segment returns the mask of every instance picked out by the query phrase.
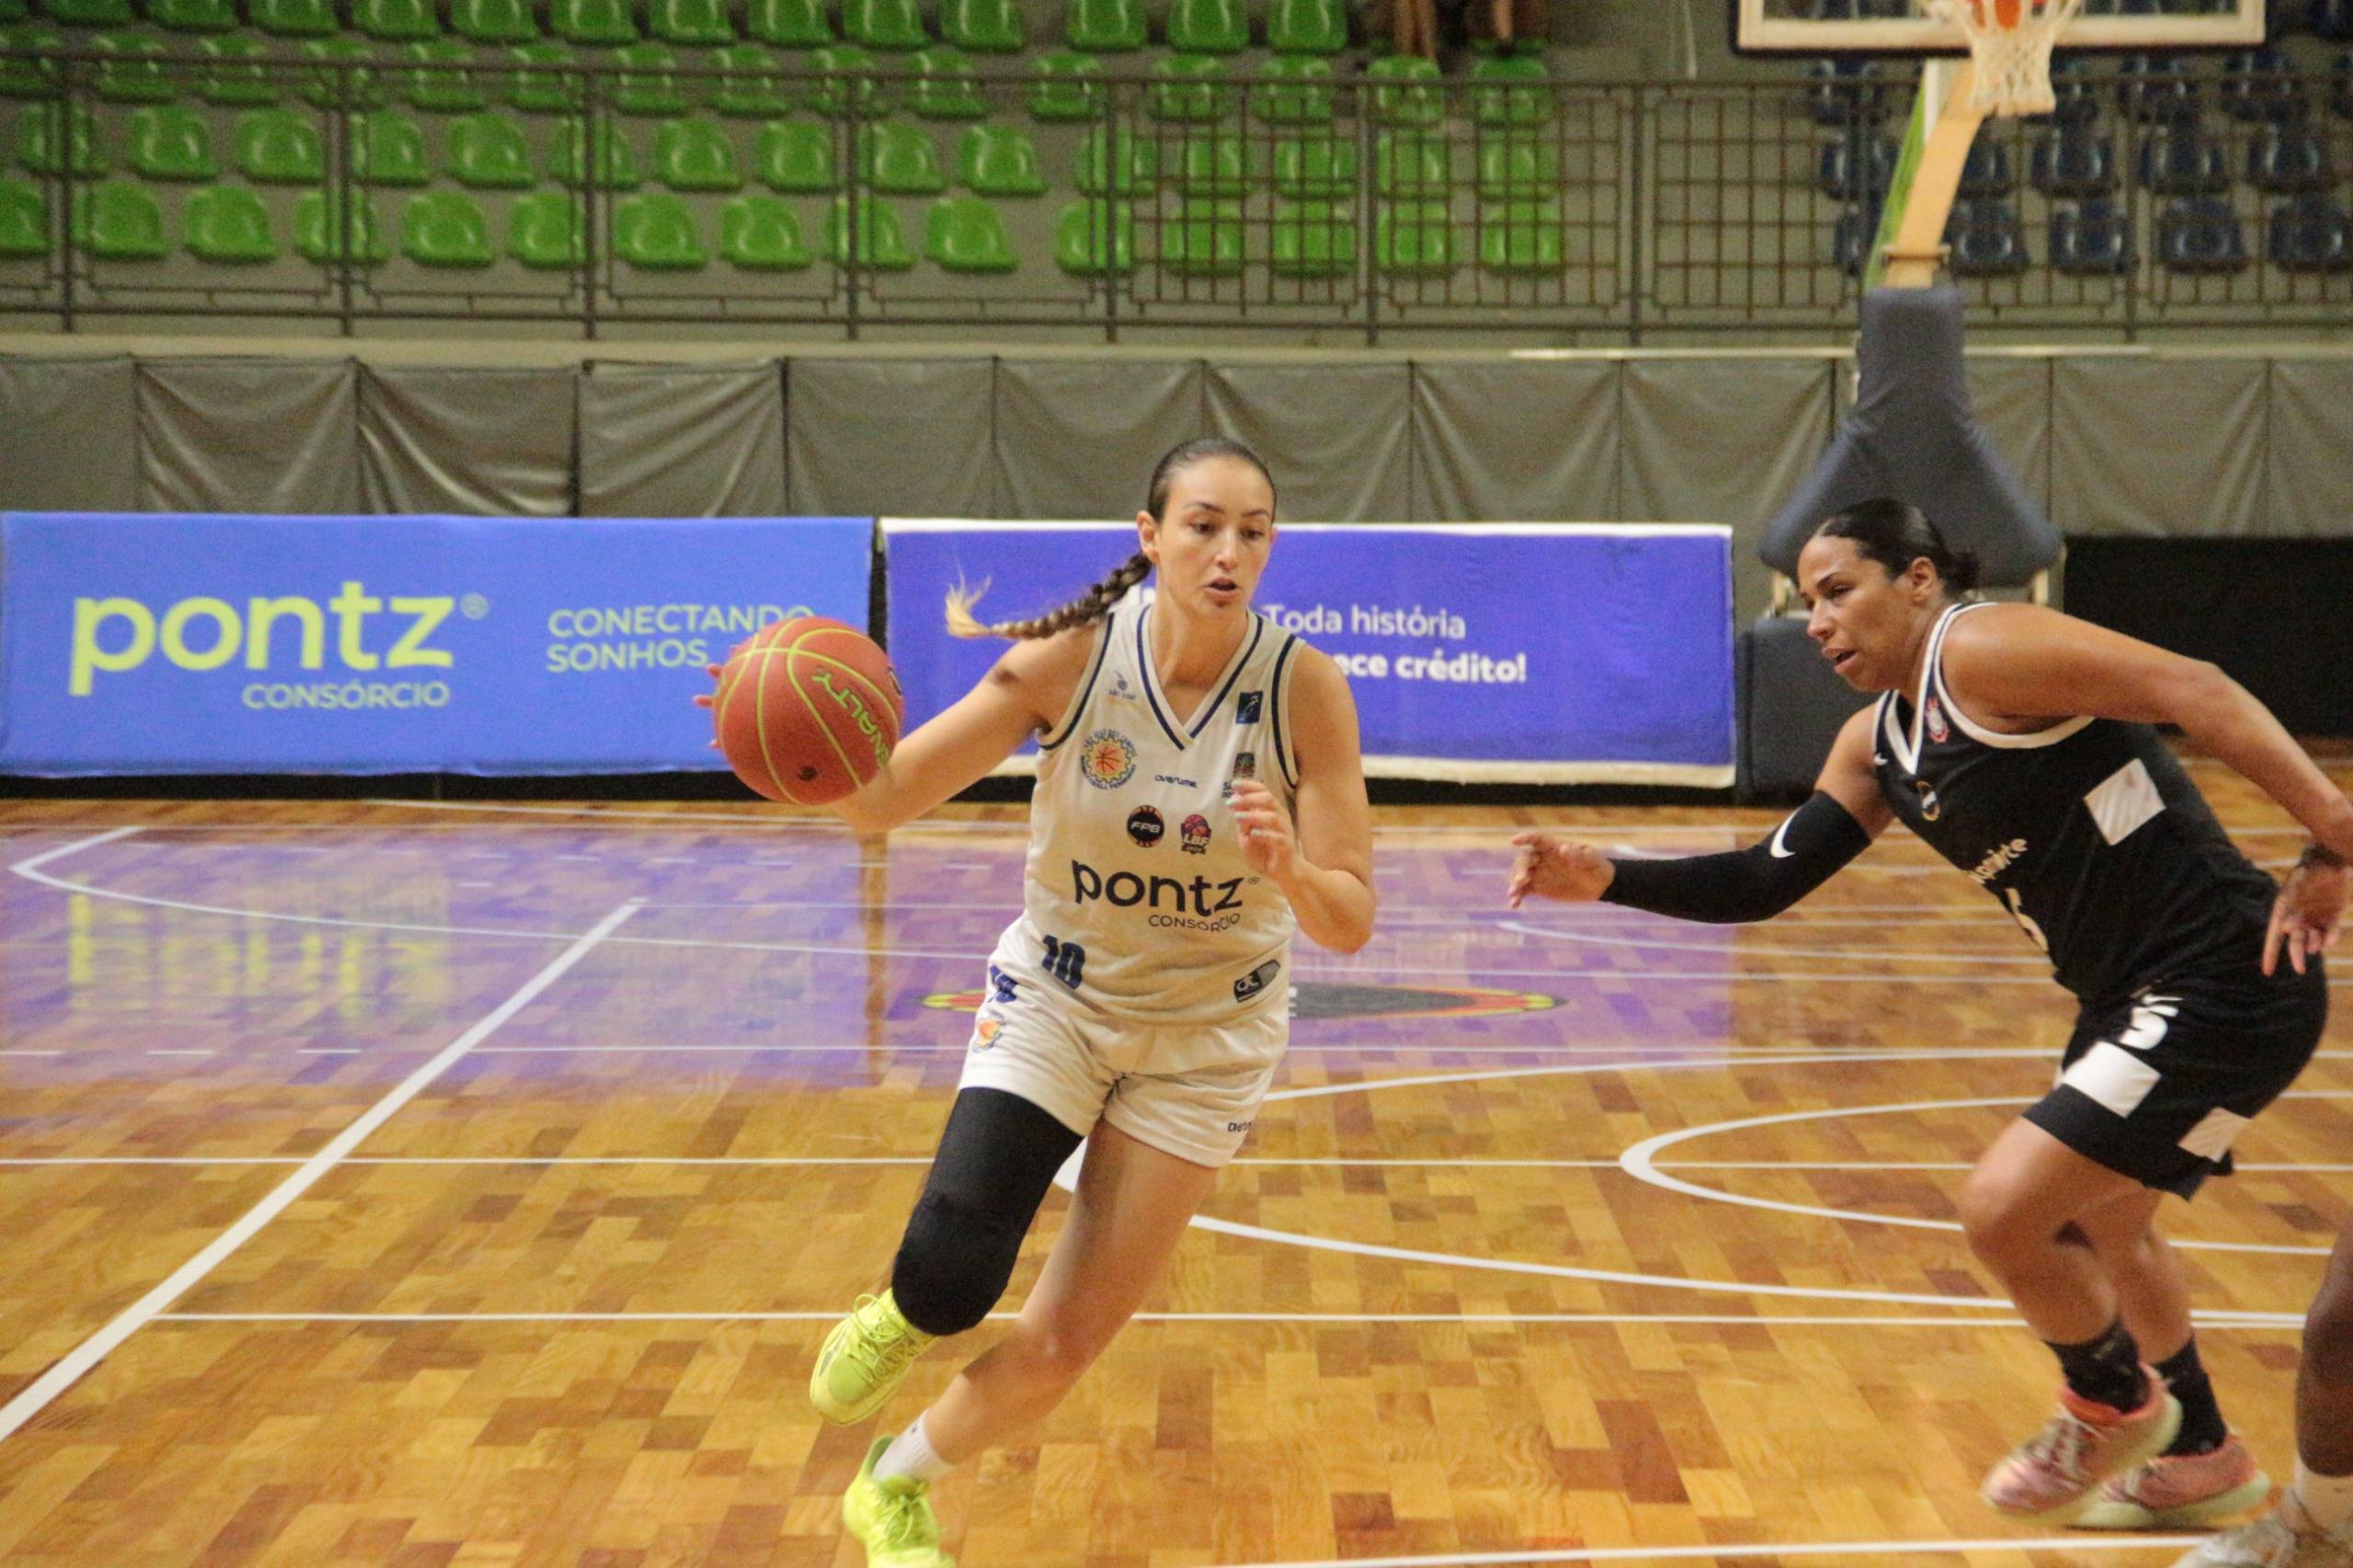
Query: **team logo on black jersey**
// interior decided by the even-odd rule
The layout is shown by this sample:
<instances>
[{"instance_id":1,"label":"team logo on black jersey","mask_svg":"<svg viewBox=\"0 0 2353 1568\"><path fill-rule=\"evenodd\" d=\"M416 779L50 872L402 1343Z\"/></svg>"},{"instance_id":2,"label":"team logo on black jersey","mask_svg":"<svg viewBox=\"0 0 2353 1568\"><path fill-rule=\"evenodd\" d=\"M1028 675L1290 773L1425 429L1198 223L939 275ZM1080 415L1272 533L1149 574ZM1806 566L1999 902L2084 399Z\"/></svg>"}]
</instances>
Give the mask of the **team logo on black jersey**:
<instances>
[{"instance_id":1,"label":"team logo on black jersey","mask_svg":"<svg viewBox=\"0 0 2353 1568\"><path fill-rule=\"evenodd\" d=\"M1207 819L1199 812L1187 817L1180 825L1181 847L1187 853L1206 854L1210 842L1211 830Z\"/></svg>"},{"instance_id":2,"label":"team logo on black jersey","mask_svg":"<svg viewBox=\"0 0 2353 1568\"><path fill-rule=\"evenodd\" d=\"M1243 692L1237 697L1235 721L1238 724L1250 724L1259 722L1262 715L1263 692L1256 690Z\"/></svg>"},{"instance_id":3,"label":"team logo on black jersey","mask_svg":"<svg viewBox=\"0 0 2353 1568\"><path fill-rule=\"evenodd\" d=\"M1938 744L1942 744L1949 740L1950 732L1945 714L1938 699L1932 695L1927 701L1925 711L1926 725L1931 740Z\"/></svg>"},{"instance_id":4,"label":"team logo on black jersey","mask_svg":"<svg viewBox=\"0 0 2353 1568\"><path fill-rule=\"evenodd\" d=\"M1941 813L1941 803L1932 784L1927 778L1915 778L1915 785L1920 795L1920 810L1925 820L1931 822L1938 821Z\"/></svg>"},{"instance_id":5,"label":"team logo on black jersey","mask_svg":"<svg viewBox=\"0 0 2353 1568\"><path fill-rule=\"evenodd\" d=\"M1108 729L1097 732L1086 738L1081 754L1081 767L1087 782L1099 789L1111 790L1123 785L1134 774L1136 752L1133 743L1121 733Z\"/></svg>"},{"instance_id":6,"label":"team logo on black jersey","mask_svg":"<svg viewBox=\"0 0 2353 1568\"><path fill-rule=\"evenodd\" d=\"M1151 804L1143 804L1132 811L1126 822L1126 830L1132 842L1142 848L1154 847L1165 836L1165 823L1159 812Z\"/></svg>"}]
</instances>

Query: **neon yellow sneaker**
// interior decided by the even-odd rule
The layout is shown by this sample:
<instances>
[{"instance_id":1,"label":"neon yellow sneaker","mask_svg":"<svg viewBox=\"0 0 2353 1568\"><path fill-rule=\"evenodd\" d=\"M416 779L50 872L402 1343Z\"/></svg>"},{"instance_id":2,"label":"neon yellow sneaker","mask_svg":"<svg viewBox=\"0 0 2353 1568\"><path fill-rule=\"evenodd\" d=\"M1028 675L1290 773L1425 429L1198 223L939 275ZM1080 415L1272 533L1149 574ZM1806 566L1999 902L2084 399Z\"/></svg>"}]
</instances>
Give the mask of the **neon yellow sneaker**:
<instances>
[{"instance_id":1,"label":"neon yellow sneaker","mask_svg":"<svg viewBox=\"0 0 2353 1568\"><path fill-rule=\"evenodd\" d=\"M892 1439L877 1438L844 1497L843 1517L846 1529L866 1548L869 1568L956 1568L954 1562L939 1546L939 1525L926 1497L929 1483L904 1477L875 1480L872 1471Z\"/></svg>"},{"instance_id":2,"label":"neon yellow sneaker","mask_svg":"<svg viewBox=\"0 0 2353 1568\"><path fill-rule=\"evenodd\" d=\"M935 1338L906 1322L888 1290L880 1296L860 1296L849 1314L829 1332L819 1351L811 1376L810 1395L813 1405L824 1419L836 1424L852 1424L870 1417L893 1393L910 1365Z\"/></svg>"}]
</instances>

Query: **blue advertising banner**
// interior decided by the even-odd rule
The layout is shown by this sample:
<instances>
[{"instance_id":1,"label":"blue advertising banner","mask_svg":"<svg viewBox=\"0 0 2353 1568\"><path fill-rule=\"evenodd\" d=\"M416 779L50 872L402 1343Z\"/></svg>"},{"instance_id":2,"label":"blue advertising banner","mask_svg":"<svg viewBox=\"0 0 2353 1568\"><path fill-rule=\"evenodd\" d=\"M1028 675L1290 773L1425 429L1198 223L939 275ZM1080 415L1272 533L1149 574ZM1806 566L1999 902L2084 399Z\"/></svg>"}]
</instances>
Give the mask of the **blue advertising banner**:
<instances>
[{"instance_id":1,"label":"blue advertising banner","mask_svg":"<svg viewBox=\"0 0 2353 1568\"><path fill-rule=\"evenodd\" d=\"M542 774L719 768L708 718L688 700L709 686L702 668L763 624L810 612L868 627L871 518L565 520L376 516L321 517L10 513L0 518L0 771L40 775L256 772Z\"/></svg>"},{"instance_id":2,"label":"blue advertising banner","mask_svg":"<svg viewBox=\"0 0 2353 1568\"><path fill-rule=\"evenodd\" d=\"M1630 782L1726 787L1733 781L1734 719L1730 530L1722 527L1643 524L1282 525L1255 608L1336 658L1351 678L1369 775L1510 782ZM884 519L890 651L915 724L964 694L1003 650L1002 642L963 642L946 633L941 610L944 593L959 582L990 585L979 613L989 621L1031 617L1066 602L1128 557L1136 546L1131 525Z\"/></svg>"}]
</instances>

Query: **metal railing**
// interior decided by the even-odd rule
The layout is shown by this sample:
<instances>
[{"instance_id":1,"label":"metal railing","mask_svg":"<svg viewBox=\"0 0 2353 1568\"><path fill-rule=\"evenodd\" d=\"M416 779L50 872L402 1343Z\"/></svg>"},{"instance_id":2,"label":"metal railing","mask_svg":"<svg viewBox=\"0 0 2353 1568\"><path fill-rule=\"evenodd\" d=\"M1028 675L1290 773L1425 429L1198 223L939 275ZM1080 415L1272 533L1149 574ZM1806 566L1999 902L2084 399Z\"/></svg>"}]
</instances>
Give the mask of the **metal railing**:
<instances>
[{"instance_id":1,"label":"metal railing","mask_svg":"<svg viewBox=\"0 0 2353 1568\"><path fill-rule=\"evenodd\" d=\"M657 53L570 62L137 56L82 51L0 57L0 119L21 165L0 184L0 316L61 325L156 316L314 322L347 334L397 320L571 323L591 336L615 324L1066 329L1116 339L1125 329L1204 325L1359 335L1463 329L1609 344L1746 332L1805 335L1849 328L1906 85L1901 81L1663 83L1136 75L926 74L906 66L856 72L671 64ZM2155 324L2335 325L2353 308L2353 260L2328 238L2353 169L2353 103L2328 104L2342 82L2241 77L2154 102L2132 72L2075 69L2059 120L1994 123L1978 144L1956 260L1979 322L2133 334ZM2083 230L2089 202L2100 234L2054 267L2057 229ZM2186 249L2173 232L2193 208L2207 225Z\"/></svg>"}]
</instances>

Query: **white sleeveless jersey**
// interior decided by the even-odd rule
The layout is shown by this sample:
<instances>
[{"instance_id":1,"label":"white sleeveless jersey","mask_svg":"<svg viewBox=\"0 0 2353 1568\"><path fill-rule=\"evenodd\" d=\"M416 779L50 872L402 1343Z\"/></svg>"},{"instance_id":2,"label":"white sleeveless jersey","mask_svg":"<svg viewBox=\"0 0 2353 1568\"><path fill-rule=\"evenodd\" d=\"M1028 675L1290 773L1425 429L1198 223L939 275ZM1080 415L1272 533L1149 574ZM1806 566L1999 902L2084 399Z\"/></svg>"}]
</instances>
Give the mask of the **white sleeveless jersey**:
<instances>
[{"instance_id":1,"label":"white sleeveless jersey","mask_svg":"<svg viewBox=\"0 0 2353 1568\"><path fill-rule=\"evenodd\" d=\"M1070 710L1041 738L1025 881L1025 912L998 944L997 968L1029 986L1145 1024L1220 1023L1287 1007L1293 914L1284 894L1246 864L1226 793L1231 779L1255 777L1290 810L1298 778L1286 699L1301 642L1255 613L1237 652L1194 713L1181 723L1161 690L1148 649L1152 608L1126 603L1108 615Z\"/></svg>"}]
</instances>

